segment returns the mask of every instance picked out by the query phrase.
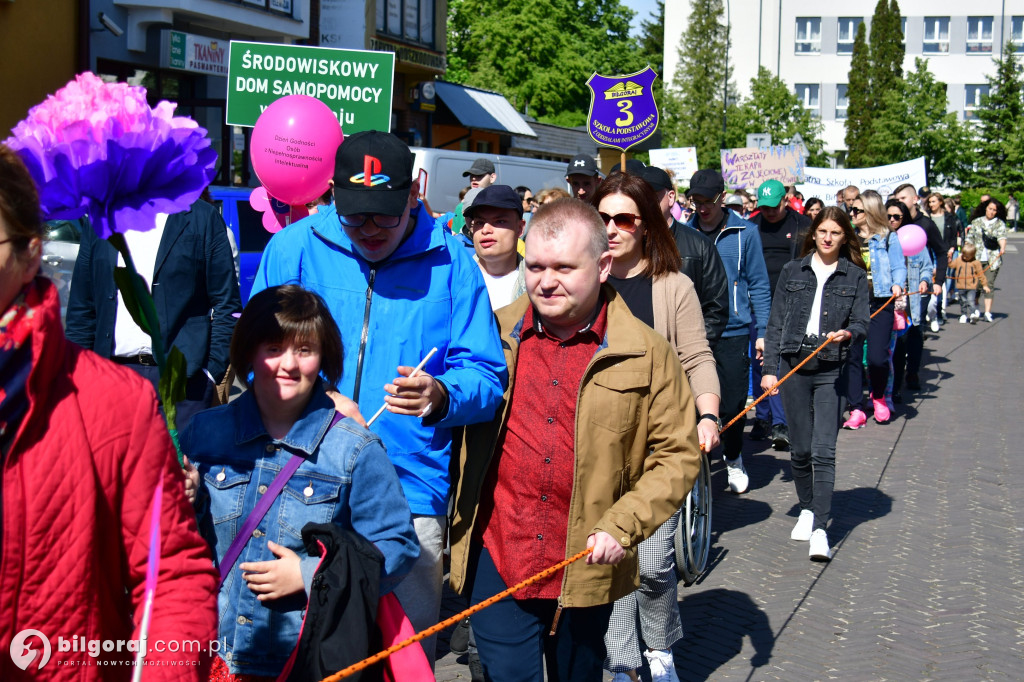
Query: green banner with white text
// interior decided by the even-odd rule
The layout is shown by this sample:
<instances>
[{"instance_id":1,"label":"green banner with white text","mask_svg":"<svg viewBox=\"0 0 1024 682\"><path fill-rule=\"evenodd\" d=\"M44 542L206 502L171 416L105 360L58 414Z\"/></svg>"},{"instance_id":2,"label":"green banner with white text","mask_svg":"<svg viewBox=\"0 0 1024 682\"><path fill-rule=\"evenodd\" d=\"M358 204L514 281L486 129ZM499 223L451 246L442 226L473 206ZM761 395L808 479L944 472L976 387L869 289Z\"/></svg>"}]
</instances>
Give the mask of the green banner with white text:
<instances>
[{"instance_id":1,"label":"green banner with white text","mask_svg":"<svg viewBox=\"0 0 1024 682\"><path fill-rule=\"evenodd\" d=\"M395 53L235 41L230 44L226 121L227 125L254 126L260 114L270 103L284 96L297 94L312 96L324 102L338 117L346 137L354 133L367 130L390 131Z\"/></svg>"}]
</instances>

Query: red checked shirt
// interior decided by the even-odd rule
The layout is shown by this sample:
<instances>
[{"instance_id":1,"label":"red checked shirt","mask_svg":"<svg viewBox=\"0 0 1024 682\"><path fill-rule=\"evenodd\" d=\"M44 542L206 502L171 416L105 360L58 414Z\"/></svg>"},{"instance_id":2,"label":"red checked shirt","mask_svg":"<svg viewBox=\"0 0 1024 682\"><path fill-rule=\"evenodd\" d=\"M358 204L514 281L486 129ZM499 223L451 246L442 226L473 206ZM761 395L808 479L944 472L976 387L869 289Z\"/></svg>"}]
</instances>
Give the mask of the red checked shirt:
<instances>
[{"instance_id":1,"label":"red checked shirt","mask_svg":"<svg viewBox=\"0 0 1024 682\"><path fill-rule=\"evenodd\" d=\"M531 307L525 315L518 354L517 375L512 391L508 420L497 450L497 462L492 462L482 495L480 513L483 546L487 548L506 586L511 586L565 559L569 510L574 481L575 427L578 393L586 368L604 340L607 321L607 304L602 302L594 321L565 341L547 335ZM561 593L562 570L544 580L531 585L514 595L516 599L557 599Z\"/></svg>"}]
</instances>

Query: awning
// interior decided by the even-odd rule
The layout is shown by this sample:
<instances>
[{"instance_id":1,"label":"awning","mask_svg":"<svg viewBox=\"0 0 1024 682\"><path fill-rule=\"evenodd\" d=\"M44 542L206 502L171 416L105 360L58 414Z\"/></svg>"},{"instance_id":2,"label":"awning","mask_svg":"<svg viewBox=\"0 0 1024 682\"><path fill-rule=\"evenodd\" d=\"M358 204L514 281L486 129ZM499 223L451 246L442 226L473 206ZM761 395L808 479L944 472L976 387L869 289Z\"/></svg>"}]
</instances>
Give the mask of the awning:
<instances>
[{"instance_id":1,"label":"awning","mask_svg":"<svg viewBox=\"0 0 1024 682\"><path fill-rule=\"evenodd\" d=\"M493 132L533 137L537 135L502 95L451 83L436 81L435 85L437 94L464 127Z\"/></svg>"}]
</instances>

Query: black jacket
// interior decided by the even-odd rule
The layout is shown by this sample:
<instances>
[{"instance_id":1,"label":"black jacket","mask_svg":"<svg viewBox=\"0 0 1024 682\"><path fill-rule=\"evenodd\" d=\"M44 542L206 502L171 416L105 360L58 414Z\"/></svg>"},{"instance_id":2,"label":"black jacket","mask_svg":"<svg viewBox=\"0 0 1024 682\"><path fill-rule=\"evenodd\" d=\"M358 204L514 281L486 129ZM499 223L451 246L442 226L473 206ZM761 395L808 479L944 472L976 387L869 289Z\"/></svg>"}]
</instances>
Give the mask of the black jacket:
<instances>
[{"instance_id":1,"label":"black jacket","mask_svg":"<svg viewBox=\"0 0 1024 682\"><path fill-rule=\"evenodd\" d=\"M166 352L176 345L186 358L190 377L205 368L218 383L228 367L230 342L235 324L234 314L241 311L239 289L225 223L216 208L199 199L187 211L169 216L158 249L154 271L152 291ZM84 230L73 275L66 318L66 336L70 340L105 357L112 356L117 308L116 288L113 277L118 255L109 241L98 239L93 230Z\"/></svg>"},{"instance_id":2,"label":"black jacket","mask_svg":"<svg viewBox=\"0 0 1024 682\"><path fill-rule=\"evenodd\" d=\"M798 353L804 340L817 285L817 279L811 267L812 253L797 261L791 261L783 267L774 296L765 336L764 367L779 367L780 356ZM825 284L822 296L819 338L823 341L829 332L845 329L852 333L853 340L840 344L830 343L817 356L820 360L835 361L843 359L850 343L866 337L869 318L869 291L865 271L849 262L846 258L840 257L836 269Z\"/></svg>"},{"instance_id":3,"label":"black jacket","mask_svg":"<svg viewBox=\"0 0 1024 682\"><path fill-rule=\"evenodd\" d=\"M812 221L806 216L790 208L786 208L783 221L776 224L768 224L762 211L747 219L757 226L761 234L762 248L768 273L771 290L773 295L782 269L786 263L799 257L804 239ZM779 234L787 234L791 236L783 238L788 244L787 252L782 254L768 247L776 241L773 237ZM771 225L771 229L766 229L767 225Z\"/></svg>"},{"instance_id":4,"label":"black jacket","mask_svg":"<svg viewBox=\"0 0 1024 682\"><path fill-rule=\"evenodd\" d=\"M697 231L674 219L670 229L674 237L682 259L681 272L691 279L701 304L707 338L709 346L714 349L728 323L729 309L728 279L718 251L712 241Z\"/></svg>"},{"instance_id":5,"label":"black jacket","mask_svg":"<svg viewBox=\"0 0 1024 682\"><path fill-rule=\"evenodd\" d=\"M931 253L935 266L933 278L935 284L944 284L948 262L948 249L935 223L921 211L917 210L917 216L911 221L925 230L927 238L927 248Z\"/></svg>"},{"instance_id":6,"label":"black jacket","mask_svg":"<svg viewBox=\"0 0 1024 682\"><path fill-rule=\"evenodd\" d=\"M309 601L293 666L288 677L289 682L317 682L382 650L382 639L376 621L379 597L379 581L384 559L380 551L366 539L333 523L319 524L308 523L302 530L302 539L309 555L323 557L312 579ZM379 663L346 679L367 681L383 679L383 665Z\"/></svg>"}]
</instances>

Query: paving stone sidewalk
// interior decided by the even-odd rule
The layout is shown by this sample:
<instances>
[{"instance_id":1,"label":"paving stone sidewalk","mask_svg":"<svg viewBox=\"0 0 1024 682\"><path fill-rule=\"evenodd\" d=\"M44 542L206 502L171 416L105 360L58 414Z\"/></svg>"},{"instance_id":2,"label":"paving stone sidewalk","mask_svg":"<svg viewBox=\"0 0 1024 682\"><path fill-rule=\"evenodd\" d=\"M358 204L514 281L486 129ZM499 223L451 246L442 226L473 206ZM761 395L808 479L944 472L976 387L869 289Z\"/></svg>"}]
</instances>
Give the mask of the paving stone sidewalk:
<instances>
[{"instance_id":1,"label":"paving stone sidewalk","mask_svg":"<svg viewBox=\"0 0 1024 682\"><path fill-rule=\"evenodd\" d=\"M951 303L949 321L938 335L926 332L921 391L907 392L891 423L841 432L838 445L836 490L829 534L837 551L831 564L809 562L806 545L788 539L798 511L786 454L748 440L744 456L751 479L751 491L739 497L726 492L725 470L719 459L712 464L714 544L707 573L697 584L679 589L679 605L686 635L674 650L680 680L1024 680L1024 425L1019 404L1024 394L1024 286L1024 235L1011 235L1006 266L999 275L994 323L958 324L959 307ZM469 680L468 668L447 650L447 632L439 641L437 680ZM460 607L457 598L450 594L445 605L450 614Z\"/></svg>"}]
</instances>

